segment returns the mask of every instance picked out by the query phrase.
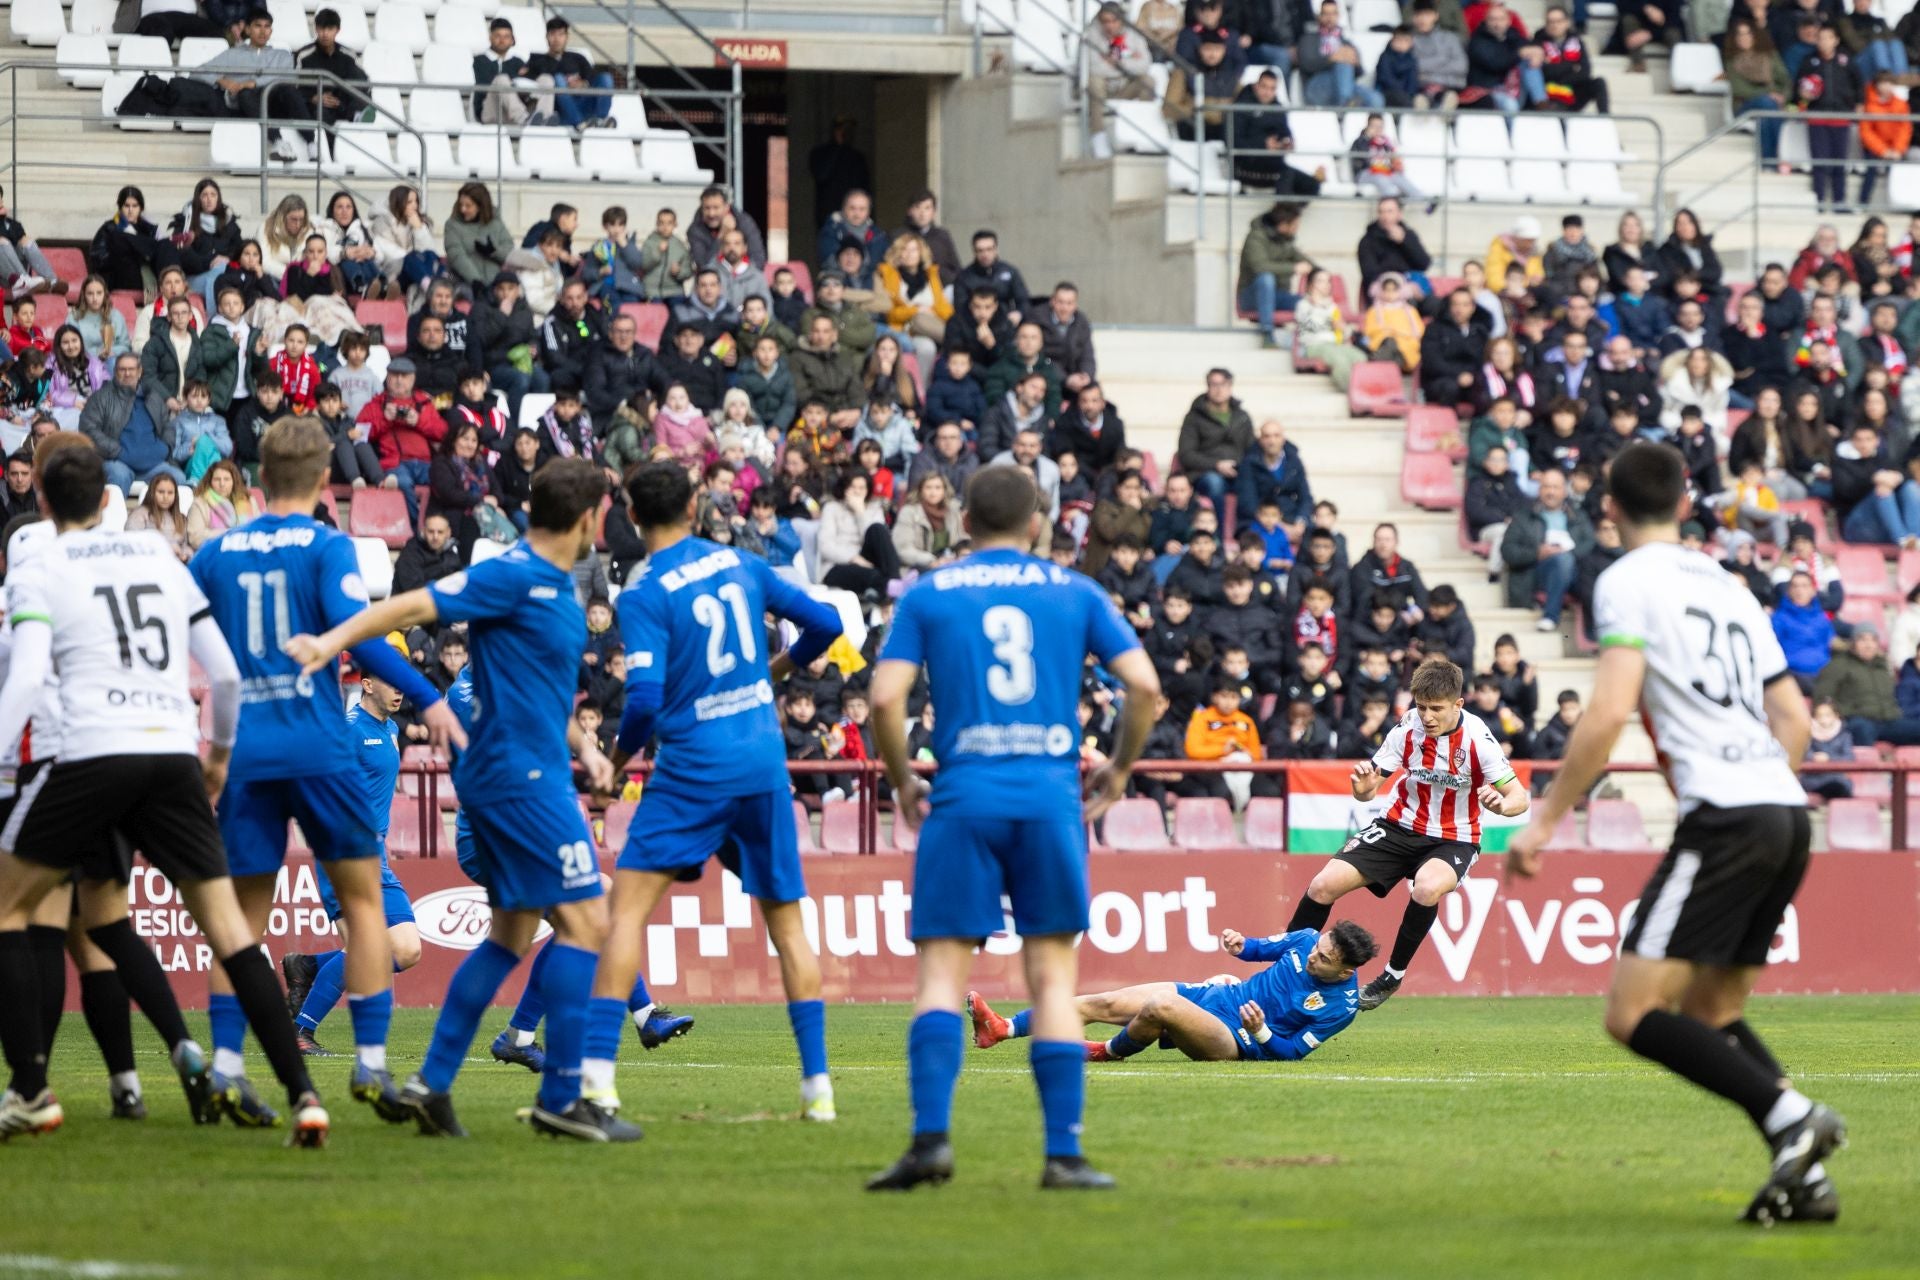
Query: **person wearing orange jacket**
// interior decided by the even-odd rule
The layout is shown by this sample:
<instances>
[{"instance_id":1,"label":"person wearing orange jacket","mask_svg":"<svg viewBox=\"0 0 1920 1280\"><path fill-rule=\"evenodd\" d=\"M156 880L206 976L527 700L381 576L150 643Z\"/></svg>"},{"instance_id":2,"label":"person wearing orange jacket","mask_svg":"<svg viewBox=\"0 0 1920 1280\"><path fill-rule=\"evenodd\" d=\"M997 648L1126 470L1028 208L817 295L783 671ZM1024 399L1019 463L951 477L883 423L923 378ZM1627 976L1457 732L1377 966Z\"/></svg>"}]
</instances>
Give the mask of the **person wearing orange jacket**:
<instances>
[{"instance_id":1,"label":"person wearing orange jacket","mask_svg":"<svg viewBox=\"0 0 1920 1280\"><path fill-rule=\"evenodd\" d=\"M1263 749L1255 721L1242 707L1242 682L1223 674L1214 680L1208 705L1197 707L1190 717L1185 740L1187 758L1196 760L1263 759ZM1208 775L1193 775L1203 786L1202 794L1231 798L1236 808L1243 808L1250 793L1251 775L1246 772Z\"/></svg>"},{"instance_id":2,"label":"person wearing orange jacket","mask_svg":"<svg viewBox=\"0 0 1920 1280\"><path fill-rule=\"evenodd\" d=\"M1861 180L1860 205L1870 206L1877 181L1887 174L1891 165L1902 161L1913 141L1913 127L1908 100L1893 93L1895 79L1892 71L1880 70L1875 73L1866 90L1862 111L1881 118L1860 122L1860 137L1862 149L1870 161Z\"/></svg>"}]
</instances>

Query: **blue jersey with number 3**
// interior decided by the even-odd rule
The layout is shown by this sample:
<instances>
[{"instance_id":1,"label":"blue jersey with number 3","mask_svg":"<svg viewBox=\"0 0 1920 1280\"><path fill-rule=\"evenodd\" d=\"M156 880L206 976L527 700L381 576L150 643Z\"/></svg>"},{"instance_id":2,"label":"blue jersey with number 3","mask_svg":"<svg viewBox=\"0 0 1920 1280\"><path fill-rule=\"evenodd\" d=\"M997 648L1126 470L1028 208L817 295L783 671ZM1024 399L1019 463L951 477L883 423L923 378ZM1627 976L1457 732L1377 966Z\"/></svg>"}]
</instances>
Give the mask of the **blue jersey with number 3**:
<instances>
[{"instance_id":1,"label":"blue jersey with number 3","mask_svg":"<svg viewBox=\"0 0 1920 1280\"><path fill-rule=\"evenodd\" d=\"M1018 552L992 549L922 575L899 601L880 658L925 665L935 712L932 749L939 764L932 795L935 811L965 816L1076 819L1080 811L1078 706L1085 656L1090 653L1105 664L1140 644L1100 586L1084 575Z\"/></svg>"},{"instance_id":2,"label":"blue jersey with number 3","mask_svg":"<svg viewBox=\"0 0 1920 1280\"><path fill-rule=\"evenodd\" d=\"M835 612L776 574L764 560L703 539L689 537L651 556L619 598L617 608L626 661L628 690L649 684L660 686L654 731L657 738L655 785L697 787L704 794L743 796L787 788L785 743L774 704L763 615L769 610L802 626L840 631Z\"/></svg>"},{"instance_id":3,"label":"blue jersey with number 3","mask_svg":"<svg viewBox=\"0 0 1920 1280\"><path fill-rule=\"evenodd\" d=\"M572 574L530 551L523 541L493 559L429 585L440 623L469 622L471 705L468 746L454 764L454 781L465 802L477 803L557 785L571 789L571 758L566 738L587 631L584 611L575 599Z\"/></svg>"},{"instance_id":4,"label":"blue jersey with number 3","mask_svg":"<svg viewBox=\"0 0 1920 1280\"><path fill-rule=\"evenodd\" d=\"M242 712L228 777L233 780L273 779L347 773L358 770L353 731L343 715L343 699L337 677L302 677L300 663L282 652L283 643L296 634L319 635L363 610L368 599L350 538L303 515L262 514L240 527L227 530L204 543L188 565L233 653L240 672Z\"/></svg>"}]
</instances>

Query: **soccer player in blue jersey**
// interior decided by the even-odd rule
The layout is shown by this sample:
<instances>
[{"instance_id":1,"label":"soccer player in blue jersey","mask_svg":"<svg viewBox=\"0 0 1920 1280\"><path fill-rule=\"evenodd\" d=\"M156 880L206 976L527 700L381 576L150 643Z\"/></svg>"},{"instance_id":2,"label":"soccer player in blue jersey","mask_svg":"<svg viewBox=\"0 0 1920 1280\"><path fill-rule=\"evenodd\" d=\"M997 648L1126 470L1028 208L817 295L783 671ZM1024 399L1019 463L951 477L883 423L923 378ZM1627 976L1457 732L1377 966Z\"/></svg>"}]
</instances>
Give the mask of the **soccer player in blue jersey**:
<instances>
[{"instance_id":1,"label":"soccer player in blue jersey","mask_svg":"<svg viewBox=\"0 0 1920 1280\"><path fill-rule=\"evenodd\" d=\"M545 964L555 940L551 938L534 957L525 986L505 1029L490 1043L490 1054L499 1062L522 1066L539 1075L545 1068L545 1051L538 1043L537 1030L545 1015L545 1004L541 994ZM626 1004L644 1049L651 1050L690 1032L696 1019L654 1003L643 974L636 973ZM464 808L456 813L455 844L459 866L478 886L488 887L487 870L479 857ZM467 666L447 692L447 700L463 727L471 729L473 698L471 666Z\"/></svg>"},{"instance_id":2,"label":"soccer player in blue jersey","mask_svg":"<svg viewBox=\"0 0 1920 1280\"><path fill-rule=\"evenodd\" d=\"M392 1123L409 1118L386 1068L386 1042L392 1007L392 957L382 900L381 817L377 822L363 785L353 730L346 720L336 672L305 672L281 647L295 634L337 626L364 611L368 599L351 539L311 518L330 469L332 444L318 418L278 420L261 438L261 477L268 497L264 513L205 542L189 566L241 668L243 712L226 786L217 811L235 884L257 937L264 932L287 845L289 820L295 820L331 879L348 933L345 981L356 1049L351 1093ZM209 972L214 1086L227 1115L240 1126L274 1125L278 1118L257 1096L245 1078L241 1049L245 1023L224 972ZM459 729L438 693L393 647L383 642L358 645L352 655L362 669L395 686L423 709L423 720L441 736Z\"/></svg>"},{"instance_id":3,"label":"soccer player in blue jersey","mask_svg":"<svg viewBox=\"0 0 1920 1280\"><path fill-rule=\"evenodd\" d=\"M1025 470L1010 467L982 469L968 483L964 519L974 550L959 562L923 574L899 601L871 685L875 740L895 789L898 819L919 827L911 927L920 957L914 1018L907 1038L914 1141L905 1156L867 1183L869 1190L903 1190L952 1177L949 1119L964 1046L961 1009L975 948L1004 926L1002 895L1010 899L1033 1003L1031 1061L1046 1131L1042 1188L1101 1189L1114 1180L1090 1167L1080 1152L1085 1055L1074 999L1077 971L1075 936L1089 924L1086 823L1098 819L1122 794L1153 723L1160 682L1128 624L1093 580L1027 554L1046 518L1037 487ZM1110 760L1087 779L1083 806L1076 716L1085 660L1090 653L1126 686L1121 729ZM908 699L924 665L935 708L934 755L940 763L923 823L926 783L912 771L907 746Z\"/></svg>"},{"instance_id":4,"label":"soccer player in blue jersey","mask_svg":"<svg viewBox=\"0 0 1920 1280\"><path fill-rule=\"evenodd\" d=\"M595 984L584 1067L588 1095L616 1107L613 1073L628 989L639 966L645 921L675 880L696 878L707 859L720 853L759 903L778 956L801 1067L802 1119L829 1122L836 1116L826 1054L819 964L806 938L799 903L805 896L783 738L774 707L773 682L820 656L843 630L836 611L774 574L764 560L691 535L696 493L685 469L669 462L637 468L624 486L634 524L647 544L648 559L616 603L628 668L627 696L614 756L616 769L655 740L655 767L616 865L610 935ZM801 635L787 652L768 662L763 618L768 611L799 626Z\"/></svg>"},{"instance_id":5,"label":"soccer player in blue jersey","mask_svg":"<svg viewBox=\"0 0 1920 1280\"><path fill-rule=\"evenodd\" d=\"M537 1131L589 1141L636 1141L641 1131L580 1096L580 1062L586 1009L608 920L596 852L572 785L570 747L576 751L596 790L610 789L614 775L607 759L571 717L578 660L588 638L584 611L575 598L572 568L594 548L606 483L603 473L584 459L554 459L533 477L529 531L499 557L385 601L319 637L297 636L287 648L312 673L343 649L396 629L466 621L469 625L473 728L453 771L493 909L489 938L469 954L452 979L424 1063L402 1094L426 1135L465 1136L448 1093L494 994L529 949L544 916L556 931L540 981L550 1033L540 1090L529 1119Z\"/></svg>"},{"instance_id":6,"label":"soccer player in blue jersey","mask_svg":"<svg viewBox=\"0 0 1920 1280\"><path fill-rule=\"evenodd\" d=\"M1268 963L1268 967L1245 981L1225 975L1201 983L1157 982L1079 997L1075 1003L1080 1020L1122 1027L1110 1040L1086 1042L1087 1060L1101 1062L1125 1059L1156 1043L1202 1061L1236 1060L1297 1061L1351 1024L1358 1011L1359 993L1354 973L1379 951L1373 936L1359 924L1342 920L1326 931L1301 930L1264 939L1247 938L1233 929L1222 930L1220 940L1223 951L1249 963ZM1008 1018L997 1015L975 991L966 997L978 1048L989 1048L1007 1039L1031 1035L1031 1009Z\"/></svg>"},{"instance_id":7,"label":"soccer player in blue jersey","mask_svg":"<svg viewBox=\"0 0 1920 1280\"><path fill-rule=\"evenodd\" d=\"M420 962L421 943L409 896L389 864L386 848L392 802L401 762L398 728L393 719L405 700L398 689L368 672L362 674L359 700L346 713L353 732L369 804L380 838L382 902L395 973L403 972ZM343 994L346 952L338 949L317 955L290 953L282 957L282 969L287 981L289 1007L295 1011L296 1032L303 1054L331 1056L315 1039L316 1031ZM323 865L318 870L320 895L329 920L339 922L341 909Z\"/></svg>"}]
</instances>

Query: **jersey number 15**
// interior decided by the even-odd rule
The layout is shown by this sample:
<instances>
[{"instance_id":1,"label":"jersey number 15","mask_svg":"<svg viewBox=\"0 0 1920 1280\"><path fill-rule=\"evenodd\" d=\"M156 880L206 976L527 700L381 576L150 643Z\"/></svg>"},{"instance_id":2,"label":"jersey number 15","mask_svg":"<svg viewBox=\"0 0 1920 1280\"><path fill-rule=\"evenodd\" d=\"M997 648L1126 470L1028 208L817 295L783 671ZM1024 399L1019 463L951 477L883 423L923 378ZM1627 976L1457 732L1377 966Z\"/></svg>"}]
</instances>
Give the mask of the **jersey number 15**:
<instances>
[{"instance_id":1,"label":"jersey number 15","mask_svg":"<svg viewBox=\"0 0 1920 1280\"><path fill-rule=\"evenodd\" d=\"M164 618L146 616L143 601L149 597L163 595L163 589L157 584L143 583L126 586L124 605L112 586L97 586L92 594L104 599L117 637L119 655L122 666L131 670L136 652L143 663L152 670L163 671L170 669L172 647ZM152 633L151 641L143 634L136 649L133 632Z\"/></svg>"}]
</instances>

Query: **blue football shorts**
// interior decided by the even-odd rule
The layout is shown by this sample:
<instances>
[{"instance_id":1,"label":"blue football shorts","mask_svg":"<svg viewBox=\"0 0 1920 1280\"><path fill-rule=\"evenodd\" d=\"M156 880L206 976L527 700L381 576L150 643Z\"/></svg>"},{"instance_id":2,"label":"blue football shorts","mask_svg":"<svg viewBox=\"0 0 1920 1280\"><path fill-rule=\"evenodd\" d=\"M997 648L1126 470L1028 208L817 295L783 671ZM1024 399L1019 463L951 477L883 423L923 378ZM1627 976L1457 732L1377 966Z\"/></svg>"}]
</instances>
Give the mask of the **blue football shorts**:
<instances>
[{"instance_id":1,"label":"blue football shorts","mask_svg":"<svg viewBox=\"0 0 1920 1280\"><path fill-rule=\"evenodd\" d=\"M474 847L472 878L487 888L490 904L499 910L540 910L602 894L597 849L570 785L546 786L522 794L481 802L463 798Z\"/></svg>"},{"instance_id":2,"label":"blue football shorts","mask_svg":"<svg viewBox=\"0 0 1920 1280\"><path fill-rule=\"evenodd\" d=\"M393 870L383 847L380 854L382 875L381 880L382 898L386 924L390 928L402 923L409 924L416 922L408 893ZM337 921L341 914L340 905L324 866L316 863L319 892L322 904L330 921Z\"/></svg>"},{"instance_id":3,"label":"blue football shorts","mask_svg":"<svg viewBox=\"0 0 1920 1280\"><path fill-rule=\"evenodd\" d=\"M616 865L618 869L672 874L683 880L696 880L708 858L717 857L740 877L745 893L759 901L794 902L806 896L791 794L786 787L746 796L698 795L655 784L645 789Z\"/></svg>"},{"instance_id":4,"label":"blue football shorts","mask_svg":"<svg viewBox=\"0 0 1920 1280\"><path fill-rule=\"evenodd\" d=\"M288 841L288 821L297 821L307 844L319 861L380 856L382 843L358 772L229 782L218 803L218 820L231 874L236 877L276 874L283 864Z\"/></svg>"},{"instance_id":5,"label":"blue football shorts","mask_svg":"<svg viewBox=\"0 0 1920 1280\"><path fill-rule=\"evenodd\" d=\"M913 938L983 938L1004 928L1002 897L1011 898L1014 924L1022 936L1073 934L1087 929L1089 892L1085 827L1079 819L1024 820L990 819L967 815L943 815L937 808L922 825L915 860L912 934Z\"/></svg>"}]
</instances>

